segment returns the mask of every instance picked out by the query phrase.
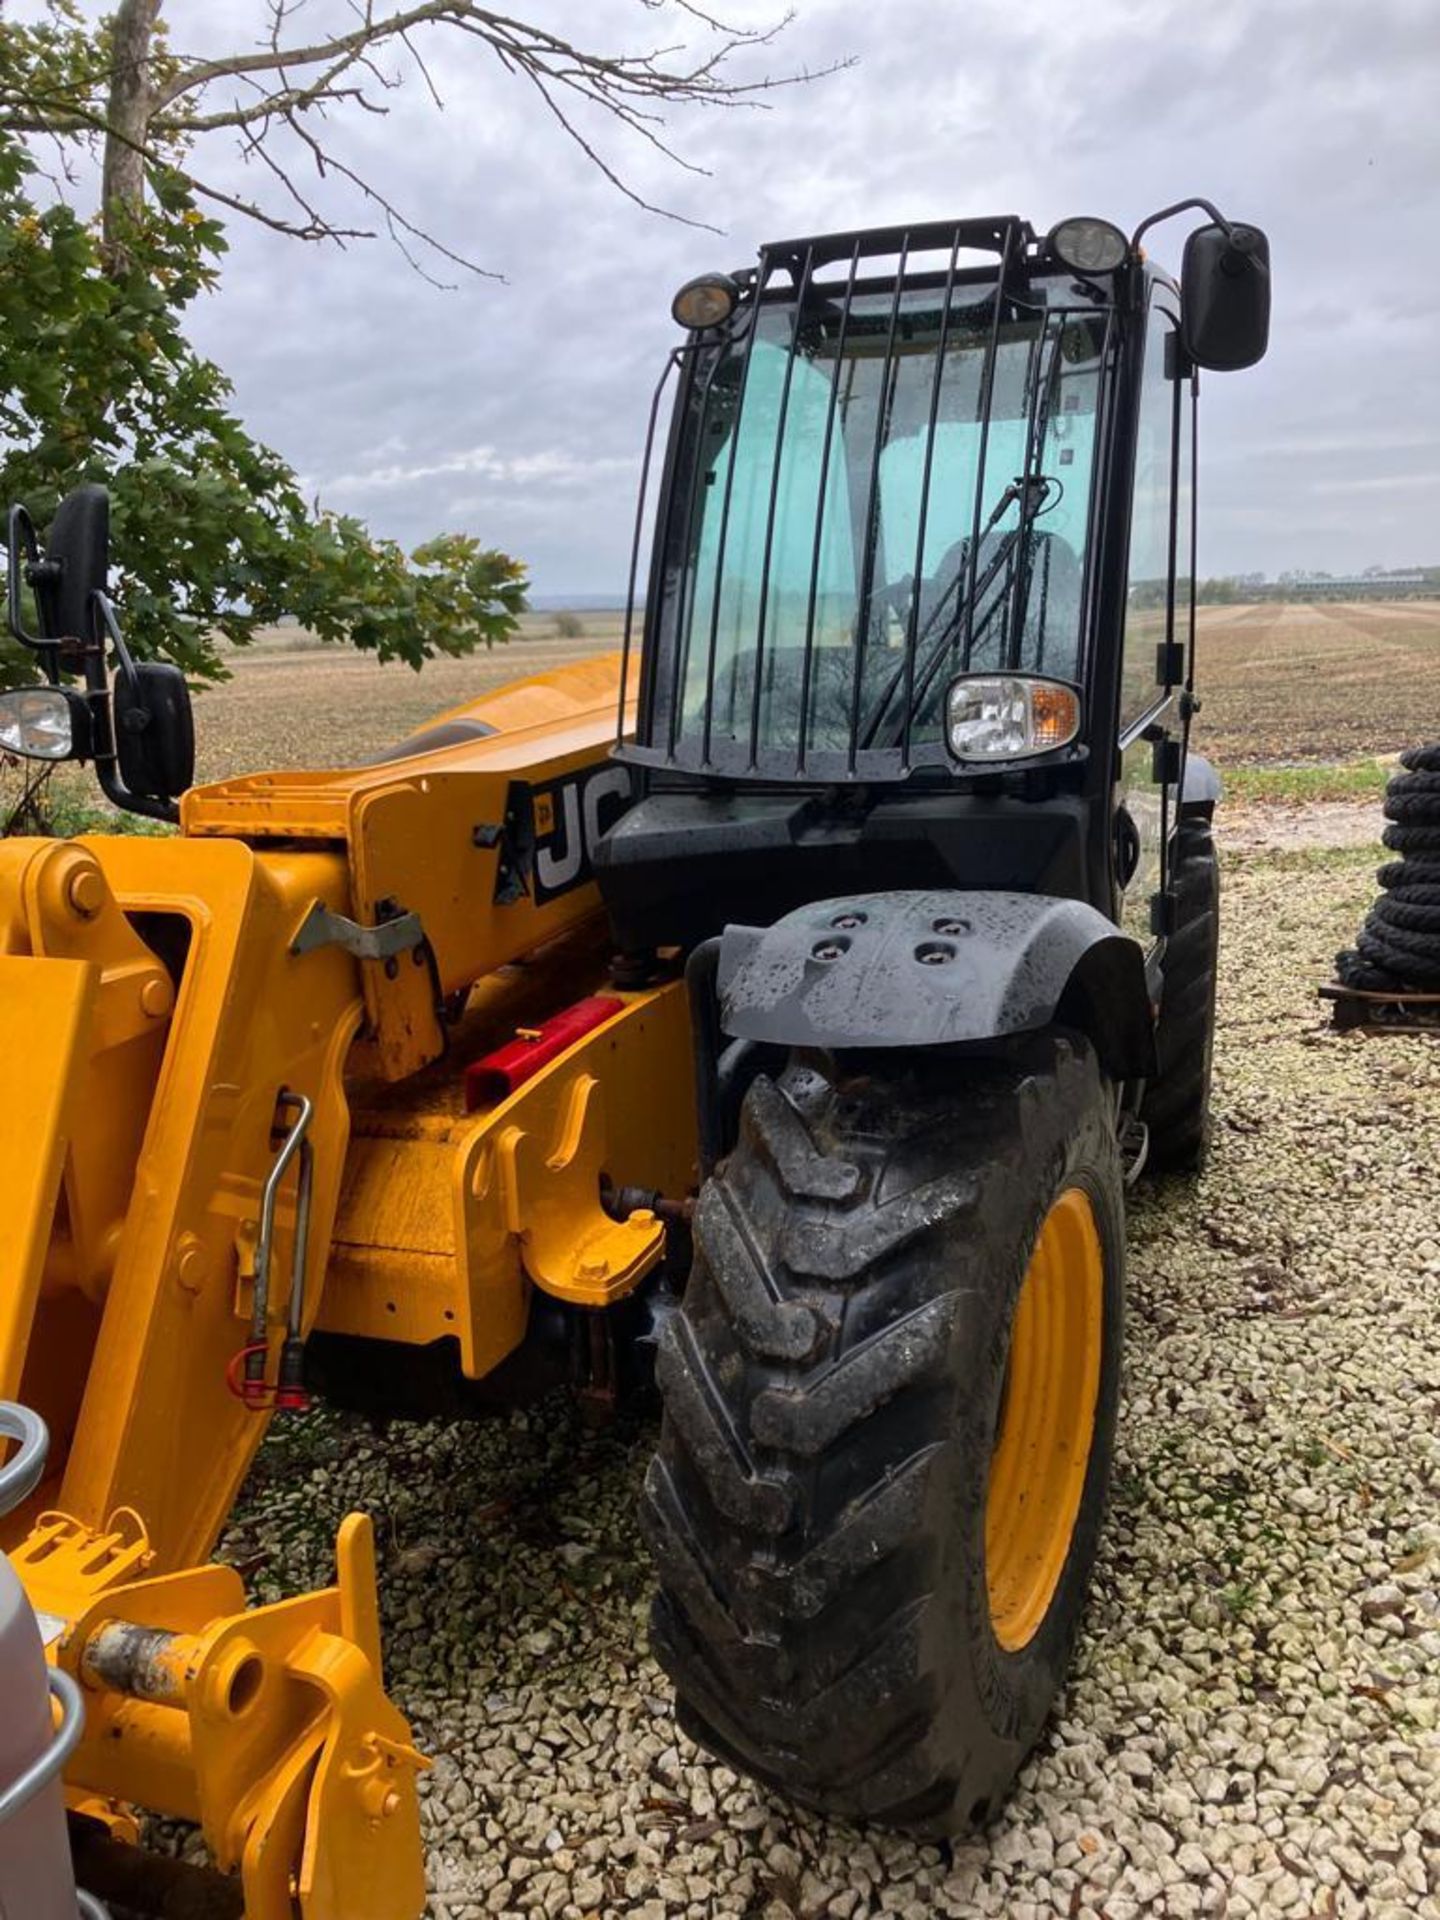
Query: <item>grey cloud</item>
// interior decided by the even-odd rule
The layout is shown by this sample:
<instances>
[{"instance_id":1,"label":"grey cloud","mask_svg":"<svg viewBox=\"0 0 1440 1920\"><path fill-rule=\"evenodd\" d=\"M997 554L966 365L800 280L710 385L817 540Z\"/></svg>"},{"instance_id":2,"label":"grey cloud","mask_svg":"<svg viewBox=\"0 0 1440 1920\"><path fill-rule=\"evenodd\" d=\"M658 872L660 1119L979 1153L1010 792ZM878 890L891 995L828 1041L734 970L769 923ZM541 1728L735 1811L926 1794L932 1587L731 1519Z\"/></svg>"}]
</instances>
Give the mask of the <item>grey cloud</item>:
<instances>
[{"instance_id":1,"label":"grey cloud","mask_svg":"<svg viewBox=\"0 0 1440 1920\"><path fill-rule=\"evenodd\" d=\"M670 134L709 175L693 176L587 122L641 193L725 230L723 238L643 214L619 197L545 119L528 90L453 44L432 39L427 56L447 103L437 115L416 86L391 96L391 115L338 128L337 143L438 234L507 276L504 285L458 274L458 291L443 295L418 280L385 242L322 253L235 225L222 292L195 314L196 339L232 373L244 418L309 477L322 498L409 542L456 524L527 558L538 591L617 590L626 576L639 454L651 392L673 337L667 306L675 284L700 268L744 262L772 235L963 212L1021 211L1042 228L1070 211L1095 210L1130 226L1152 208L1197 190L1269 228L1275 253L1276 325L1270 359L1252 374L1205 380L1201 565L1205 571L1440 560L1440 375L1436 347L1440 268L1433 242L1440 175L1440 24L1428 0L1182 3L1178 0L939 4L933 0L802 0L800 18L767 60L777 68L857 55L852 70L772 98L771 110L677 115ZM657 16L630 0L529 0L537 16L601 43L657 38ZM254 26L255 0L219 0L186 26L219 44ZM774 17L770 0L730 0L741 17ZM1162 258L1177 258L1183 227L1152 236ZM313 23L344 0L312 0Z\"/></svg>"}]
</instances>

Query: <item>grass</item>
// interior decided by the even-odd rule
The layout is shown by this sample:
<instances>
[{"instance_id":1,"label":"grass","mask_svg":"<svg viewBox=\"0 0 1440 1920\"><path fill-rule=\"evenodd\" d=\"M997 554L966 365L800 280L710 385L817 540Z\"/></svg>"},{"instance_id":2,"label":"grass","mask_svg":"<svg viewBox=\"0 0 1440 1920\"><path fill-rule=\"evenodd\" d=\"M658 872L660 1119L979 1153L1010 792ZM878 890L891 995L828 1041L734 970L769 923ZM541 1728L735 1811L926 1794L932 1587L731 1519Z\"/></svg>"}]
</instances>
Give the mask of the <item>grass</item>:
<instances>
[{"instance_id":1,"label":"grass","mask_svg":"<svg viewBox=\"0 0 1440 1920\"><path fill-rule=\"evenodd\" d=\"M1227 867L1260 863L1269 871L1289 872L1302 876L1348 873L1373 877L1378 858L1382 856L1377 844L1321 844L1267 846L1257 849L1228 847L1225 858ZM1380 822L1377 814L1376 833L1377 842Z\"/></svg>"},{"instance_id":2,"label":"grass","mask_svg":"<svg viewBox=\"0 0 1440 1920\"><path fill-rule=\"evenodd\" d=\"M94 806L67 793L58 796L46 807L52 833L64 837L72 837L83 834L126 834L160 837L173 835L178 829L168 822L122 812L104 805Z\"/></svg>"},{"instance_id":3,"label":"grass","mask_svg":"<svg viewBox=\"0 0 1440 1920\"><path fill-rule=\"evenodd\" d=\"M1302 805L1319 802L1376 800L1383 795L1389 775L1396 770L1394 760L1373 758L1351 761L1274 766L1240 765L1223 769L1225 799L1233 802Z\"/></svg>"},{"instance_id":4,"label":"grass","mask_svg":"<svg viewBox=\"0 0 1440 1920\"><path fill-rule=\"evenodd\" d=\"M43 825L36 825L28 816L12 830L17 837L40 832L68 839L87 834L125 834L161 837L175 833L177 829L167 822L125 813L111 806L100 794L89 767L59 766L50 771L47 783L37 797L37 810ZM23 777L0 762L0 825L11 816L23 793Z\"/></svg>"}]
</instances>

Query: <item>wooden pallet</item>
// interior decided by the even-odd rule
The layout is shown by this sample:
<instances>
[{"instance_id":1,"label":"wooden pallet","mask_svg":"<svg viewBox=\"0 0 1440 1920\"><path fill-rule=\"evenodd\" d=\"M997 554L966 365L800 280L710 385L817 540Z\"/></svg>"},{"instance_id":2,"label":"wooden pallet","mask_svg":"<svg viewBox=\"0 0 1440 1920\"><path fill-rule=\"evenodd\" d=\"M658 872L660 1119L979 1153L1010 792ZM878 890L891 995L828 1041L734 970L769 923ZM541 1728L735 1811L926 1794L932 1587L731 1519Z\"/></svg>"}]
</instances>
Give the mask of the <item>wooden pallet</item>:
<instances>
[{"instance_id":1,"label":"wooden pallet","mask_svg":"<svg viewBox=\"0 0 1440 1920\"><path fill-rule=\"evenodd\" d=\"M1359 990L1337 982L1323 985L1318 990L1320 996L1332 1002L1332 1023L1337 1030L1378 1032L1413 1031L1440 1032L1440 992L1384 992Z\"/></svg>"}]
</instances>

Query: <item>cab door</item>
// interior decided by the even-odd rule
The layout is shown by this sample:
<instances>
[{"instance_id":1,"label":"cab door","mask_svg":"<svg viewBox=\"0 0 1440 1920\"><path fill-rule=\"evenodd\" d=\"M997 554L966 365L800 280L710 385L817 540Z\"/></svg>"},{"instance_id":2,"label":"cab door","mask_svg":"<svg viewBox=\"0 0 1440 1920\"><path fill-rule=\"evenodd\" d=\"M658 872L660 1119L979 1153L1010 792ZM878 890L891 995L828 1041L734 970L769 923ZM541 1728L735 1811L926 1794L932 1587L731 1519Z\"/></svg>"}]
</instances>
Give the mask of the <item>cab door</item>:
<instances>
[{"instance_id":1,"label":"cab door","mask_svg":"<svg viewBox=\"0 0 1440 1920\"><path fill-rule=\"evenodd\" d=\"M1194 397L1168 288L1152 288L1140 399L1132 493L1119 712L1119 787L1115 817L1114 874L1120 924L1149 950L1167 929L1168 844L1175 816L1188 721L1184 681L1193 614L1192 468Z\"/></svg>"}]
</instances>

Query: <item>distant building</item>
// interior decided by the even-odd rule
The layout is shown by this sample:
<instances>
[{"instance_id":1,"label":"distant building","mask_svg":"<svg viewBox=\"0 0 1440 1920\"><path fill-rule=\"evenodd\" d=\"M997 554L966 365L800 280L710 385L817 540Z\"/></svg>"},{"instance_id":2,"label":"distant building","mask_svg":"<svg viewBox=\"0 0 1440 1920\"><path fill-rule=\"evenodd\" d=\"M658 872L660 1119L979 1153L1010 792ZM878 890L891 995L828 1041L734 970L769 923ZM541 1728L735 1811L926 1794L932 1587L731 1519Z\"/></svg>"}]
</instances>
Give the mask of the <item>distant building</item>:
<instances>
[{"instance_id":1,"label":"distant building","mask_svg":"<svg viewBox=\"0 0 1440 1920\"><path fill-rule=\"evenodd\" d=\"M1289 599L1333 599L1337 600L1390 599L1418 596L1433 597L1440 595L1440 583L1423 572L1385 573L1368 571L1360 574L1343 575L1290 573L1283 574L1274 586L1262 589L1268 596Z\"/></svg>"}]
</instances>

